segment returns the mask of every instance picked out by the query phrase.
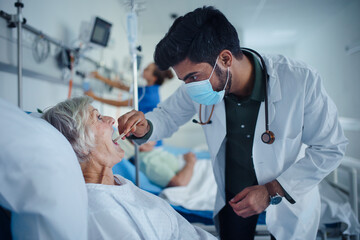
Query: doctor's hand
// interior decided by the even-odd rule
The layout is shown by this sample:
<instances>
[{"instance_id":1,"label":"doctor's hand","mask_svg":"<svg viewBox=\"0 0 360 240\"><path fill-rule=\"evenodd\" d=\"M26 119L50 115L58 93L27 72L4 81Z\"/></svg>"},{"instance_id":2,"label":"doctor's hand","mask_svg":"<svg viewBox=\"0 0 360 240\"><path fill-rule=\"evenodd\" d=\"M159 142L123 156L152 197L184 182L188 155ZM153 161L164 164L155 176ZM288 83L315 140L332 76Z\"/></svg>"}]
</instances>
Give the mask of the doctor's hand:
<instances>
[{"instance_id":1,"label":"doctor's hand","mask_svg":"<svg viewBox=\"0 0 360 240\"><path fill-rule=\"evenodd\" d=\"M144 114L139 111L133 110L123 115L118 118L118 126L119 134L123 134L124 132L125 136L122 138L124 139L132 134L137 137L143 137L150 129L148 122L145 118Z\"/></svg>"},{"instance_id":2,"label":"doctor's hand","mask_svg":"<svg viewBox=\"0 0 360 240\"><path fill-rule=\"evenodd\" d=\"M269 193L265 185L257 185L248 187L239 193L232 199L228 202L233 209L236 214L244 218L246 218L254 215L259 214L265 210L269 205Z\"/></svg>"}]
</instances>

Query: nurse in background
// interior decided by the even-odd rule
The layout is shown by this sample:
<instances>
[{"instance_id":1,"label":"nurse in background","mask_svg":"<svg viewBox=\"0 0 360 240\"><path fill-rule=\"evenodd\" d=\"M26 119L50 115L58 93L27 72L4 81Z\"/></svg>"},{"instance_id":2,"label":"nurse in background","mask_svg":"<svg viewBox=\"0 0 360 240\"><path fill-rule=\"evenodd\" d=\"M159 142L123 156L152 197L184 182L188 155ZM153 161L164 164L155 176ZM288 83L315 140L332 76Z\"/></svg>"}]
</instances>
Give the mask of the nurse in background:
<instances>
[{"instance_id":1,"label":"nurse in background","mask_svg":"<svg viewBox=\"0 0 360 240\"><path fill-rule=\"evenodd\" d=\"M150 63L143 71L142 77L146 80L147 84L145 87L138 87L139 105L139 111L146 113L153 110L157 105L160 101L159 88L165 81L167 79L172 79L173 77L171 70L161 71L155 63ZM124 107L132 105L132 100L127 100L121 101L106 99L97 96L90 90L85 92L85 94L91 97L95 100L103 103L118 107ZM95 71L91 73L91 76L101 81L110 86L126 91L130 91L130 87L119 81L114 81L104 77ZM156 146L162 146L162 141L158 140Z\"/></svg>"}]
</instances>

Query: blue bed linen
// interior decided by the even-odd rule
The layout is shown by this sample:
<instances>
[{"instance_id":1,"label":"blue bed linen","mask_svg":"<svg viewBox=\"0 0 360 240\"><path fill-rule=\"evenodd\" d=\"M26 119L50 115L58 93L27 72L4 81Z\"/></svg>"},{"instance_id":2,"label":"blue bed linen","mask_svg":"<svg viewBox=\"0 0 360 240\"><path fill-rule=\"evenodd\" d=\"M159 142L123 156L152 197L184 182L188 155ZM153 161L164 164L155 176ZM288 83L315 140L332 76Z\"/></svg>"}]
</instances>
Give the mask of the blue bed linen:
<instances>
[{"instance_id":1,"label":"blue bed linen","mask_svg":"<svg viewBox=\"0 0 360 240\"><path fill-rule=\"evenodd\" d=\"M191 210L184 208L181 206L177 206L171 205L177 212L190 222L193 223L202 223L206 225L214 225L213 218L212 220L213 212L214 211L205 211Z\"/></svg>"},{"instance_id":2,"label":"blue bed linen","mask_svg":"<svg viewBox=\"0 0 360 240\"><path fill-rule=\"evenodd\" d=\"M167 145L163 145L162 148L166 151L167 151L176 155L184 154L189 152L193 152L196 155L197 159L210 159L210 153L207 151L194 151L188 148L182 147L176 147Z\"/></svg>"},{"instance_id":3,"label":"blue bed linen","mask_svg":"<svg viewBox=\"0 0 360 240\"><path fill-rule=\"evenodd\" d=\"M135 167L129 160L125 159L123 159L120 163L116 164L112 169L114 174L118 174L131 181L135 184L135 178L136 180L135 173ZM162 190L162 188L150 182L150 181L140 170L139 172L140 188L144 190L152 193L156 195L160 195L159 194Z\"/></svg>"}]
</instances>

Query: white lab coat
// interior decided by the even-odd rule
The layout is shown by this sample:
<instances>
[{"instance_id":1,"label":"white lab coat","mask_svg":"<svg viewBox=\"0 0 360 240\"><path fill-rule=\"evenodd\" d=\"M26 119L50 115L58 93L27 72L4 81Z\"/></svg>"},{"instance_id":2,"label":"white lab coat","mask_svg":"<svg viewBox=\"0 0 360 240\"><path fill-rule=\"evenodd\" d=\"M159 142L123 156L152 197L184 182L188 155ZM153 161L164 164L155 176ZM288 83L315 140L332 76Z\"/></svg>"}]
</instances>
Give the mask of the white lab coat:
<instances>
[{"instance_id":1,"label":"white lab coat","mask_svg":"<svg viewBox=\"0 0 360 240\"><path fill-rule=\"evenodd\" d=\"M320 199L317 185L322 179L339 165L344 153L347 140L338 121L337 110L333 102L328 96L322 84L318 73L303 63L295 61L279 55L263 56L269 76L268 94L269 98L269 116L270 130L274 132L276 140L272 145L264 144L261 140L261 135L265 130L265 123L264 102L261 104L256 125L253 147L253 161L258 183L262 185L276 179L297 203L291 204L285 200L278 205L268 207L266 221L268 230L279 240L286 239L315 239L320 217ZM153 123L153 133L149 140L161 139L170 136L183 124L190 120L199 109L199 105L191 100L182 85L175 93L145 117ZM225 204L224 177L225 167L226 125L225 103L222 101L215 106L211 124L203 126L212 160L214 173L218 187L217 196L214 213L216 223L217 221L217 214ZM207 119L211 110L211 106L207 106L202 113L202 119ZM302 143L307 145L305 156L298 158Z\"/></svg>"}]
</instances>

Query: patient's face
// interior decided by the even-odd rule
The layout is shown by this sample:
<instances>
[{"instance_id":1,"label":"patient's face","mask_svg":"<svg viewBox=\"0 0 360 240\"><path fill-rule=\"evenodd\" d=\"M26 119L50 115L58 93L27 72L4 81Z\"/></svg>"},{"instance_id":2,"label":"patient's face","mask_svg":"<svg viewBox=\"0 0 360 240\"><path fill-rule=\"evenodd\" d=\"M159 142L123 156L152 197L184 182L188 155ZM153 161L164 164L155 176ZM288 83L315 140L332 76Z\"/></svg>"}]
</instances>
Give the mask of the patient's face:
<instances>
[{"instance_id":1,"label":"patient's face","mask_svg":"<svg viewBox=\"0 0 360 240\"><path fill-rule=\"evenodd\" d=\"M92 130L95 136L95 143L96 145L94 150L92 150L91 154L93 157L95 159L103 165L111 167L117 163L120 162L124 155L123 149L116 143L112 142L112 135L114 130L112 126L115 122L114 118L107 116L103 116L99 113L97 109L90 105L89 107L90 115L89 119L87 123Z\"/></svg>"}]
</instances>

